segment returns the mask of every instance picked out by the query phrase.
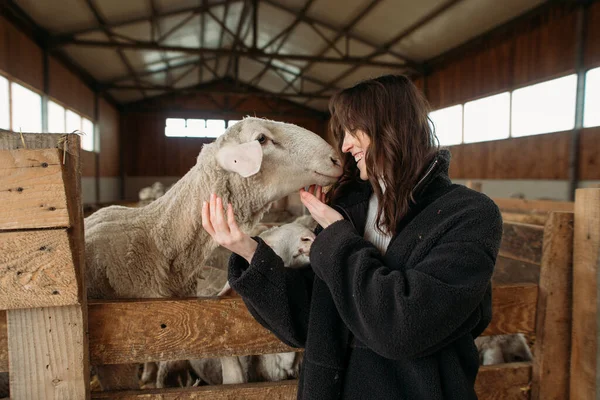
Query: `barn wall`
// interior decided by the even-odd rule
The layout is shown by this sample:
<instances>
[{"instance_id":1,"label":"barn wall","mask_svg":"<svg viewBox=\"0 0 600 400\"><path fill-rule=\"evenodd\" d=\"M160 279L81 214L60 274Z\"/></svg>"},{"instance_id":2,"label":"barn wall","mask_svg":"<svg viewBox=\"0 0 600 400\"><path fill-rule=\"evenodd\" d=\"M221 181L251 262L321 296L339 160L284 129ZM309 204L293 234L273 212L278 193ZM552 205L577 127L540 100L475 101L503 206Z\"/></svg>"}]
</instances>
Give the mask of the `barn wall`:
<instances>
[{"instance_id":1,"label":"barn wall","mask_svg":"<svg viewBox=\"0 0 600 400\"><path fill-rule=\"evenodd\" d=\"M124 158L125 184L125 199L135 200L140 189L159 180L167 185L173 183L187 172L195 163L202 146L213 140L198 138L179 138L165 137L165 118L192 118L240 120L245 116L256 116L295 124L310 130L324 137L326 130L326 120L324 114L286 101L277 102L272 99L254 96L243 98L233 95L223 95L195 93L187 95L166 96L141 102L129 107L122 113L121 128L123 134ZM211 90L220 89L227 91L231 89L228 83L219 83L206 87Z\"/></svg>"},{"instance_id":2,"label":"barn wall","mask_svg":"<svg viewBox=\"0 0 600 400\"><path fill-rule=\"evenodd\" d=\"M424 78L415 78L415 83L426 95L433 109L438 109L576 72L576 8L567 4L557 4L544 12L521 21L511 27L486 36L472 45L433 61L430 73ZM519 191L531 198L541 197L563 199L569 199L569 153L572 131L480 143L464 144L450 147L453 154L450 176L458 182L473 179L483 182L483 192L497 196L508 196ZM578 175L581 187L600 181L600 128L582 129L578 151ZM584 41L584 62L586 70L600 65L600 2L594 2L586 12L587 30Z\"/></svg>"},{"instance_id":3,"label":"barn wall","mask_svg":"<svg viewBox=\"0 0 600 400\"><path fill-rule=\"evenodd\" d=\"M95 122L98 126L100 153L82 151L82 177L83 199L85 203L96 202L97 178L100 187L99 197L101 201L113 201L118 199L120 173L119 168L119 111L111 104L103 99L99 99L98 119L94 121L95 109L95 94L80 78L53 56L48 56L48 81L46 86L44 80L44 52L36 42L5 18L0 15L0 72L40 93L47 87L48 95L63 105L74 110Z\"/></svg>"}]
</instances>

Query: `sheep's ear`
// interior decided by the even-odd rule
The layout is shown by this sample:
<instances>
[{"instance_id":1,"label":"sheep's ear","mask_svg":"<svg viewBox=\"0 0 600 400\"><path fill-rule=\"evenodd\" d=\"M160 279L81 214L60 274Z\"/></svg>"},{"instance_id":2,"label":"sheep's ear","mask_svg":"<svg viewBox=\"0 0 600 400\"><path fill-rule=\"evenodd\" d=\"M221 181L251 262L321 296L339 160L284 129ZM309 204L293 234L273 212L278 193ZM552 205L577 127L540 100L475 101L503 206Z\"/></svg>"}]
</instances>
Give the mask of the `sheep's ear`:
<instances>
[{"instance_id":1,"label":"sheep's ear","mask_svg":"<svg viewBox=\"0 0 600 400\"><path fill-rule=\"evenodd\" d=\"M228 171L237 173L243 177L248 177L257 173L261 168L263 154L261 145L256 139L250 142L234 145L226 145L218 150L216 158L219 165L223 168Z\"/></svg>"}]
</instances>

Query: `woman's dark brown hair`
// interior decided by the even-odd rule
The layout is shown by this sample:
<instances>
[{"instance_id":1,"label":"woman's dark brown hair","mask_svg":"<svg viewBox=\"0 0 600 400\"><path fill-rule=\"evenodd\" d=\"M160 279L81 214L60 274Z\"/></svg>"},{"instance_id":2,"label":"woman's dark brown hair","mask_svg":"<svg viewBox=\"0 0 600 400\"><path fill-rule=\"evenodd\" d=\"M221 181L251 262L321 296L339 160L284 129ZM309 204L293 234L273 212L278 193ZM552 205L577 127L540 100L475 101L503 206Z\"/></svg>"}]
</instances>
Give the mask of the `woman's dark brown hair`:
<instances>
[{"instance_id":1,"label":"woman's dark brown hair","mask_svg":"<svg viewBox=\"0 0 600 400\"><path fill-rule=\"evenodd\" d=\"M359 180L359 171L351 154L341 152L345 132L354 135L360 130L370 138L371 142L365 154L365 162L369 180L379 201L376 224L379 231L394 234L397 225L409 209L413 189L427 166L438 151L438 143L428 118L429 106L422 94L407 77L400 75L387 75L361 82L352 87L340 91L331 98L329 108L331 114L330 128L337 142L337 149L343 161L344 174L330 192L330 199L334 201L344 193L348 185ZM383 183L385 191L381 187L379 182Z\"/></svg>"}]
</instances>

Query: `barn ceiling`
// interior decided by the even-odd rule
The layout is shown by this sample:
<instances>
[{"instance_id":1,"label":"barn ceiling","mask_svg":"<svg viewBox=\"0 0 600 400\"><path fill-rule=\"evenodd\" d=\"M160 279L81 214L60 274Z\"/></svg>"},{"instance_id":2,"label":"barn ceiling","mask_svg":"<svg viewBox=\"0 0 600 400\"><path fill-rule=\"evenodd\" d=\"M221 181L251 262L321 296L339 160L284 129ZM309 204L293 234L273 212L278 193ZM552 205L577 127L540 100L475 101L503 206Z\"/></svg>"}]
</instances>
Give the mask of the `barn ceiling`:
<instances>
[{"instance_id":1,"label":"barn ceiling","mask_svg":"<svg viewBox=\"0 0 600 400\"><path fill-rule=\"evenodd\" d=\"M206 82L229 78L319 110L327 109L327 99L336 89L350 85L362 79L390 72L422 75L426 62L540 5L544 0L385 0L25 0L8 0L49 33L48 43L51 51L63 53L93 77L99 88L121 103L130 103L160 94L192 89Z\"/></svg>"}]
</instances>

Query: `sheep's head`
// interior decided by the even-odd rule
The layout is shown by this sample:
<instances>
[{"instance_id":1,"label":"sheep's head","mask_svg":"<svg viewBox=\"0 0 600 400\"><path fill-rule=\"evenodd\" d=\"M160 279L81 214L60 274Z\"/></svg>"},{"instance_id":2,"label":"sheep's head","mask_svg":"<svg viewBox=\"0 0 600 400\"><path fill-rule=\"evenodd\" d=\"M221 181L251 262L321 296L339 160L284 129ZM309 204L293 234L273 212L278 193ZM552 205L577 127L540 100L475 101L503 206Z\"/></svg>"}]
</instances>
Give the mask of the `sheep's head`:
<instances>
[{"instance_id":1,"label":"sheep's head","mask_svg":"<svg viewBox=\"0 0 600 400\"><path fill-rule=\"evenodd\" d=\"M286 267L291 268L300 268L308 265L310 249L315 238L315 234L305 226L298 223L290 223L272 228L264 232L259 235L283 260Z\"/></svg>"},{"instance_id":2,"label":"sheep's head","mask_svg":"<svg viewBox=\"0 0 600 400\"><path fill-rule=\"evenodd\" d=\"M333 148L324 140L313 132L292 124L285 123L256 118L247 117L229 128L216 142L217 150L217 161L220 167L260 185L268 194L271 200L277 200L301 188L313 184L325 186L334 183L342 172L341 164Z\"/></svg>"}]
</instances>

